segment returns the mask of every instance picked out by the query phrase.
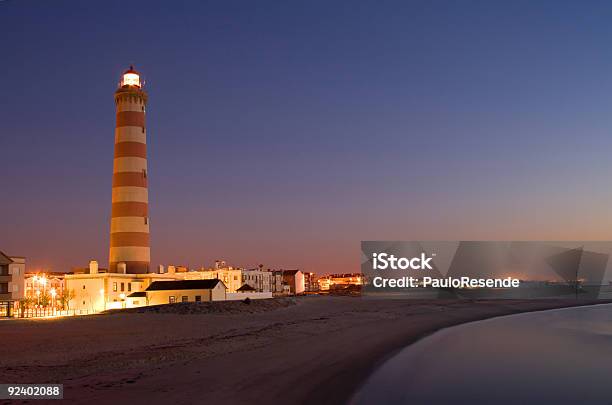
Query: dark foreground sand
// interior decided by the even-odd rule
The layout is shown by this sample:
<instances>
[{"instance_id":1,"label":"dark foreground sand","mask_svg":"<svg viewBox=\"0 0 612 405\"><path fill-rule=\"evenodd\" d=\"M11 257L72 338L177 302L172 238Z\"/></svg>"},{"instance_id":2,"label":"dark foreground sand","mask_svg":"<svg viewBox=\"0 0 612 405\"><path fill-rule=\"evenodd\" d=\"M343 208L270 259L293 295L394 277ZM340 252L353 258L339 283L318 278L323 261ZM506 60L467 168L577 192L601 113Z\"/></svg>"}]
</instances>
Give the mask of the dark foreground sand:
<instances>
[{"instance_id":1,"label":"dark foreground sand","mask_svg":"<svg viewBox=\"0 0 612 405\"><path fill-rule=\"evenodd\" d=\"M127 313L47 320L0 321L0 383L64 383L65 402L78 403L165 404L344 403L378 364L399 349L434 331L447 326L507 314L585 304L587 301L538 300L454 301L376 300L352 297L322 297L314 296L270 302L234 303L218 303L200 308L204 313L193 314L187 305L179 313Z\"/></svg>"}]
</instances>

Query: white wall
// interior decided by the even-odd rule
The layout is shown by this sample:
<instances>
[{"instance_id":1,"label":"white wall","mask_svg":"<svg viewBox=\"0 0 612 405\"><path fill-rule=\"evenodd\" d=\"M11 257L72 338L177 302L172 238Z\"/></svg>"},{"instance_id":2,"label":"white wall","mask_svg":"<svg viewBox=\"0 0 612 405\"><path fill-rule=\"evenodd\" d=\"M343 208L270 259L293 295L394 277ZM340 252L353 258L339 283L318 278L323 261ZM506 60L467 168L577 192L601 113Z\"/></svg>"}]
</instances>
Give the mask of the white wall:
<instances>
[{"instance_id":1,"label":"white wall","mask_svg":"<svg viewBox=\"0 0 612 405\"><path fill-rule=\"evenodd\" d=\"M226 300L230 301L233 300L243 300L247 298L252 299L265 299L272 298L272 292L247 292L243 293L239 292L241 293L227 293L226 296Z\"/></svg>"},{"instance_id":2,"label":"white wall","mask_svg":"<svg viewBox=\"0 0 612 405\"><path fill-rule=\"evenodd\" d=\"M296 284L295 287L295 293L298 294L304 293L305 289L305 283L304 274L300 271L298 271L295 276L295 280Z\"/></svg>"}]
</instances>

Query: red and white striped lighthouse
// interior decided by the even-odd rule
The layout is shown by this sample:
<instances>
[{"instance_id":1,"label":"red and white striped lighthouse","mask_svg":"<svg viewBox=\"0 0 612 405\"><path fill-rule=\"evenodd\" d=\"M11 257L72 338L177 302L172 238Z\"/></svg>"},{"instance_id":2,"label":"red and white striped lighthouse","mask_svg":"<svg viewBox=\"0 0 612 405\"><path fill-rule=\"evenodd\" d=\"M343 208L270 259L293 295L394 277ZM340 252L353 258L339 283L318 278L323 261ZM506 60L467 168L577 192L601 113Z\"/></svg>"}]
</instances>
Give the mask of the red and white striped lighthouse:
<instances>
[{"instance_id":1,"label":"red and white striped lighthouse","mask_svg":"<svg viewBox=\"0 0 612 405\"><path fill-rule=\"evenodd\" d=\"M115 92L116 120L112 192L112 206L110 238L109 271L123 273L148 273L150 264L150 253L148 203L145 109L147 102L147 93L143 90L140 75L131 67L123 74L119 87Z\"/></svg>"}]
</instances>

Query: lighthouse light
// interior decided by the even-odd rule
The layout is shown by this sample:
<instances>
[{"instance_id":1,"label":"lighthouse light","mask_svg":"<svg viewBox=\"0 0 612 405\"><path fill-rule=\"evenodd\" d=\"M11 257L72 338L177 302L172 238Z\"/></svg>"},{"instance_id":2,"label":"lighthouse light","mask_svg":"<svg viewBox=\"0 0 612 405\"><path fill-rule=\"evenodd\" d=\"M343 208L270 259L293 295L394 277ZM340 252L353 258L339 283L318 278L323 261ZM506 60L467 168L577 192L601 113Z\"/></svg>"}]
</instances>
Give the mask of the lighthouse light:
<instances>
[{"instance_id":1,"label":"lighthouse light","mask_svg":"<svg viewBox=\"0 0 612 405\"><path fill-rule=\"evenodd\" d=\"M140 86L140 79L138 74L132 73L124 73L121 85L124 86L128 85L141 87Z\"/></svg>"}]
</instances>

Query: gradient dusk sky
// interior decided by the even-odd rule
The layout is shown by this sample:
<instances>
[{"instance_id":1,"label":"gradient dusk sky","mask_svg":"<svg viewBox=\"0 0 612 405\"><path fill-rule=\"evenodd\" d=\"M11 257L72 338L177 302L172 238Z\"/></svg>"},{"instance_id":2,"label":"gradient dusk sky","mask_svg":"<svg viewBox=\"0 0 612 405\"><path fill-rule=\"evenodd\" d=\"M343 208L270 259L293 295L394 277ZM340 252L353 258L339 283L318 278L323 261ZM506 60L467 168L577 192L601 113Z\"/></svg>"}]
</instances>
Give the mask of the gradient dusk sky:
<instances>
[{"instance_id":1,"label":"gradient dusk sky","mask_svg":"<svg viewBox=\"0 0 612 405\"><path fill-rule=\"evenodd\" d=\"M94 259L107 266L115 116L113 94L122 71L131 63L144 74L149 94L148 125L152 264L210 265L218 257L238 266L298 267L316 273L359 271L361 240L512 239L612 239L612 4L608 1L294 1L8 1L0 2L0 41L2 74L0 93L0 251L28 257L28 270L66 271Z\"/></svg>"}]
</instances>

